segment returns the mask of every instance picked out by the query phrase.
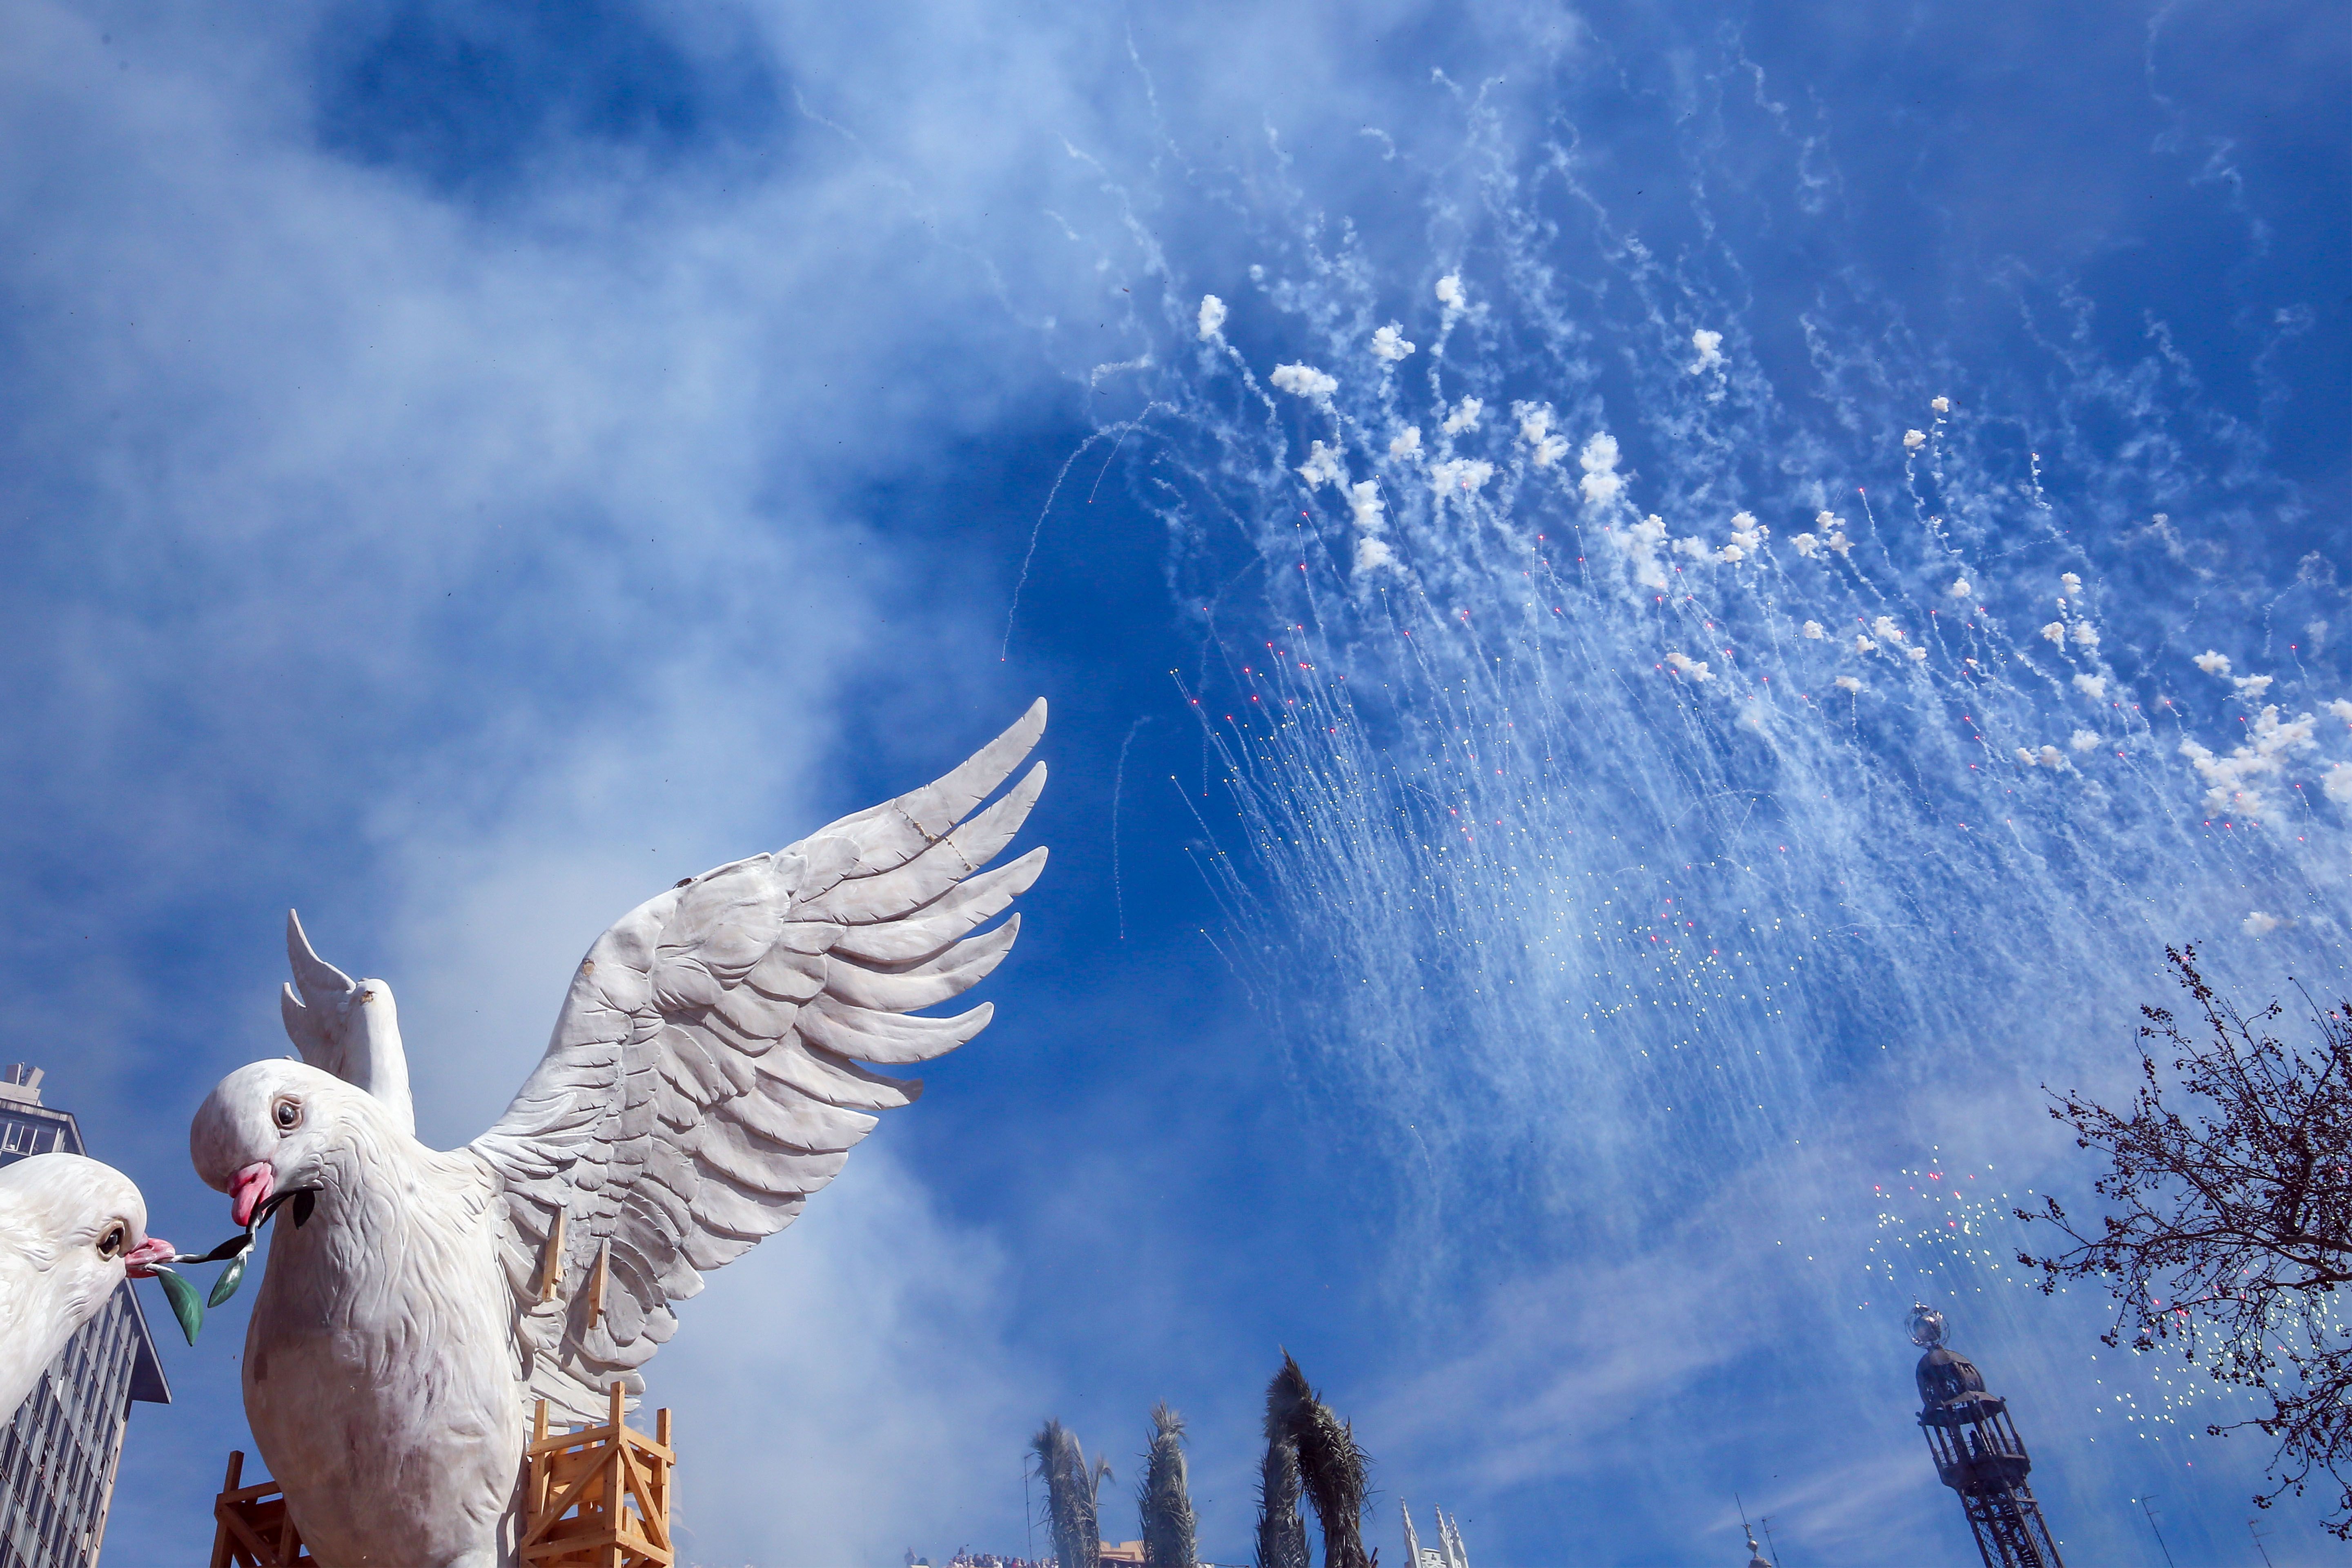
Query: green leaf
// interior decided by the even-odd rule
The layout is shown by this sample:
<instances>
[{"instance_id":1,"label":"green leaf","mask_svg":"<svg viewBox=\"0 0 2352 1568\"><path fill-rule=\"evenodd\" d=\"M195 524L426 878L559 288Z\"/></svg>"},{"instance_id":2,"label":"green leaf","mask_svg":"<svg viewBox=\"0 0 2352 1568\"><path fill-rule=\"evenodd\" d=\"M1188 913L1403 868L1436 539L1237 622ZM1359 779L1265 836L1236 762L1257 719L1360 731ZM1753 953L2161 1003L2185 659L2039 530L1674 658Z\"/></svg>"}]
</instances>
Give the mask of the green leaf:
<instances>
[{"instance_id":1,"label":"green leaf","mask_svg":"<svg viewBox=\"0 0 2352 1568\"><path fill-rule=\"evenodd\" d=\"M189 1344L194 1346L203 1321L205 1309L194 1288L174 1271L158 1265L153 1270L154 1277L163 1289Z\"/></svg>"},{"instance_id":2,"label":"green leaf","mask_svg":"<svg viewBox=\"0 0 2352 1568\"><path fill-rule=\"evenodd\" d=\"M216 1308L227 1300L235 1294L240 1284L251 1254L250 1245L239 1253L223 1271L213 1287L206 1302L208 1306Z\"/></svg>"}]
</instances>

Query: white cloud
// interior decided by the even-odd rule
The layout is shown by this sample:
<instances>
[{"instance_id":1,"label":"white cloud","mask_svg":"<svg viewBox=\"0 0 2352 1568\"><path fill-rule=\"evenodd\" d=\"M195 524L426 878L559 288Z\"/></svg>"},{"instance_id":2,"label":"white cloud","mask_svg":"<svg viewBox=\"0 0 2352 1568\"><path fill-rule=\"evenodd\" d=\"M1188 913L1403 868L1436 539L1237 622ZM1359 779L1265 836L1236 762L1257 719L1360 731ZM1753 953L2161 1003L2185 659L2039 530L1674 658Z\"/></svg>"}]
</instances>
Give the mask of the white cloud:
<instances>
[{"instance_id":1,"label":"white cloud","mask_svg":"<svg viewBox=\"0 0 2352 1568\"><path fill-rule=\"evenodd\" d=\"M1862 684L1856 678L1846 675L1836 676L1833 683L1836 688L1851 693L1858 693L1862 689Z\"/></svg>"},{"instance_id":2,"label":"white cloud","mask_svg":"<svg viewBox=\"0 0 2352 1568\"><path fill-rule=\"evenodd\" d=\"M1495 470L1492 463L1482 460L1456 458L1433 465L1430 471L1433 493L1441 498L1477 491L1491 478Z\"/></svg>"},{"instance_id":3,"label":"white cloud","mask_svg":"<svg viewBox=\"0 0 2352 1568\"><path fill-rule=\"evenodd\" d=\"M1402 459L1418 456L1422 449L1422 436L1419 427L1408 426L1391 441L1388 450L1391 458Z\"/></svg>"},{"instance_id":4,"label":"white cloud","mask_svg":"<svg viewBox=\"0 0 2352 1568\"><path fill-rule=\"evenodd\" d=\"M2242 928L2247 935L2258 938L2265 936L2293 922L2260 910L2252 910L2242 921Z\"/></svg>"},{"instance_id":5,"label":"white cloud","mask_svg":"<svg viewBox=\"0 0 2352 1568\"><path fill-rule=\"evenodd\" d=\"M1906 634L1889 616L1879 616L1873 621L1872 629L1880 638L1891 641L1902 641Z\"/></svg>"},{"instance_id":6,"label":"white cloud","mask_svg":"<svg viewBox=\"0 0 2352 1568\"><path fill-rule=\"evenodd\" d=\"M1366 532L1379 532L1384 525L1384 507L1377 480L1365 480L1355 483L1349 491L1351 521L1358 529Z\"/></svg>"},{"instance_id":7,"label":"white cloud","mask_svg":"<svg viewBox=\"0 0 2352 1568\"><path fill-rule=\"evenodd\" d=\"M1843 520L1826 510L1817 513L1815 527L1822 531L1819 534L1810 531L1801 532L1792 537L1791 542L1801 555L1811 558L1824 549L1843 555L1850 552L1851 542L1843 531Z\"/></svg>"},{"instance_id":8,"label":"white cloud","mask_svg":"<svg viewBox=\"0 0 2352 1568\"><path fill-rule=\"evenodd\" d=\"M1915 452L1925 447L1927 437L1925 433L1916 429L1906 429L1903 437L1903 445L1906 452Z\"/></svg>"},{"instance_id":9,"label":"white cloud","mask_svg":"<svg viewBox=\"0 0 2352 1568\"><path fill-rule=\"evenodd\" d=\"M1659 591L1668 587L1668 579L1657 558L1659 549L1666 541L1666 526L1661 518L1653 513L1641 523L1622 531L1613 531L1610 536L1631 563L1636 583Z\"/></svg>"},{"instance_id":10,"label":"white cloud","mask_svg":"<svg viewBox=\"0 0 2352 1568\"><path fill-rule=\"evenodd\" d=\"M1549 404L1522 402L1513 405L1513 415L1519 422L1519 437L1531 449L1531 460L1537 468L1548 468L1566 455L1570 444L1552 429L1553 411Z\"/></svg>"},{"instance_id":11,"label":"white cloud","mask_svg":"<svg viewBox=\"0 0 2352 1568\"><path fill-rule=\"evenodd\" d=\"M1464 399L1451 415L1443 421L1441 427L1444 434L1451 436L1477 429L1484 406L1481 400L1473 397Z\"/></svg>"},{"instance_id":12,"label":"white cloud","mask_svg":"<svg viewBox=\"0 0 2352 1568\"><path fill-rule=\"evenodd\" d=\"M1307 460L1297 470L1307 482L1310 489L1319 489L1325 482L1338 482L1344 477L1338 451L1319 440L1313 440Z\"/></svg>"},{"instance_id":13,"label":"white cloud","mask_svg":"<svg viewBox=\"0 0 2352 1568\"><path fill-rule=\"evenodd\" d=\"M2074 732L2069 741L2070 749L2078 753L2086 753L2096 749L2100 743L2100 737L2092 731L2078 728Z\"/></svg>"},{"instance_id":14,"label":"white cloud","mask_svg":"<svg viewBox=\"0 0 2352 1568\"><path fill-rule=\"evenodd\" d=\"M1722 332L1699 328L1692 333L1691 343L1699 358L1688 367L1690 374L1696 374L1721 367L1725 363L1725 357L1721 352Z\"/></svg>"},{"instance_id":15,"label":"white cloud","mask_svg":"<svg viewBox=\"0 0 2352 1568\"><path fill-rule=\"evenodd\" d=\"M1941 416L1948 414L1950 406L1948 398L1940 395L1931 400L1931 408L1937 415Z\"/></svg>"},{"instance_id":16,"label":"white cloud","mask_svg":"<svg viewBox=\"0 0 2352 1568\"><path fill-rule=\"evenodd\" d=\"M1824 637L1824 629L1819 621L1808 619L1802 624L1801 633L1804 637L1814 640L1819 640Z\"/></svg>"},{"instance_id":17,"label":"white cloud","mask_svg":"<svg viewBox=\"0 0 2352 1568\"><path fill-rule=\"evenodd\" d=\"M2071 680L2074 688L2095 701L2105 700L2107 688L2105 677L2085 673L2076 673Z\"/></svg>"},{"instance_id":18,"label":"white cloud","mask_svg":"<svg viewBox=\"0 0 2352 1568\"><path fill-rule=\"evenodd\" d=\"M1318 369L1301 363L1277 365L1271 374L1271 383L1277 389L1301 397L1318 401L1327 399L1339 389L1336 379Z\"/></svg>"},{"instance_id":19,"label":"white cloud","mask_svg":"<svg viewBox=\"0 0 2352 1568\"><path fill-rule=\"evenodd\" d=\"M1457 274L1447 274L1437 279L1434 288L1435 298L1449 310L1457 310L1466 305L1466 292Z\"/></svg>"},{"instance_id":20,"label":"white cloud","mask_svg":"<svg viewBox=\"0 0 2352 1568\"><path fill-rule=\"evenodd\" d=\"M647 1367L649 1394L676 1410L680 1433L705 1459L679 1512L694 1543L725 1562L879 1563L893 1561L908 1541L960 1541L973 1516L1000 1508L1003 1484L995 1466L973 1463L977 1456L1016 1452L1035 1423L1047 1370L1006 1345L1015 1287L1004 1255L990 1239L950 1222L876 1137L857 1152L841 1176L793 1227L712 1277L704 1294L682 1307L680 1333ZM779 1411L836 1413L830 1419L778 1420Z\"/></svg>"},{"instance_id":21,"label":"white cloud","mask_svg":"<svg viewBox=\"0 0 2352 1568\"><path fill-rule=\"evenodd\" d=\"M2087 621L2077 621L2071 629L2071 636L2075 644L2086 650L2095 650L2099 643L2099 636L2095 626Z\"/></svg>"},{"instance_id":22,"label":"white cloud","mask_svg":"<svg viewBox=\"0 0 2352 1568\"><path fill-rule=\"evenodd\" d=\"M2061 574L2062 592L2065 596L2072 597L2080 596L2084 583L2078 574L2070 571Z\"/></svg>"},{"instance_id":23,"label":"white cloud","mask_svg":"<svg viewBox=\"0 0 2352 1568\"><path fill-rule=\"evenodd\" d=\"M1403 339L1399 324L1391 323L1377 329L1371 339L1370 349L1375 357L1391 363L1398 363L1416 352L1416 344Z\"/></svg>"},{"instance_id":24,"label":"white cloud","mask_svg":"<svg viewBox=\"0 0 2352 1568\"><path fill-rule=\"evenodd\" d=\"M1590 438L1578 458L1584 475L1580 486L1586 505L1604 505L1616 498L1623 484L1616 470L1621 450L1612 437L1603 431Z\"/></svg>"},{"instance_id":25,"label":"white cloud","mask_svg":"<svg viewBox=\"0 0 2352 1568\"><path fill-rule=\"evenodd\" d=\"M1737 563L1757 554L1769 535L1770 530L1760 522L1750 513L1743 510L1735 513L1731 520L1731 531L1728 542L1713 554L1712 559L1727 563Z\"/></svg>"},{"instance_id":26,"label":"white cloud","mask_svg":"<svg viewBox=\"0 0 2352 1568\"><path fill-rule=\"evenodd\" d=\"M2332 700L2325 705L2329 712L2337 719L2352 724L2352 700Z\"/></svg>"},{"instance_id":27,"label":"white cloud","mask_svg":"<svg viewBox=\"0 0 2352 1568\"><path fill-rule=\"evenodd\" d=\"M2054 621L2041 626L2039 635L2054 645L2063 647L2067 635L2067 628L2063 621Z\"/></svg>"},{"instance_id":28,"label":"white cloud","mask_svg":"<svg viewBox=\"0 0 2352 1568\"><path fill-rule=\"evenodd\" d=\"M2209 650L2192 660L2200 670L2210 675L2225 678L2230 675L2232 664L2227 657L2216 651Z\"/></svg>"},{"instance_id":29,"label":"white cloud","mask_svg":"<svg viewBox=\"0 0 2352 1568\"><path fill-rule=\"evenodd\" d=\"M1964 600L1971 596L1974 591L1971 583L1965 577L1954 582L1947 591L1948 596Z\"/></svg>"},{"instance_id":30,"label":"white cloud","mask_svg":"<svg viewBox=\"0 0 2352 1568\"><path fill-rule=\"evenodd\" d=\"M2251 700L2258 700L2266 694L2274 679L2267 674L2240 678L2232 682L2234 689L2242 696Z\"/></svg>"},{"instance_id":31,"label":"white cloud","mask_svg":"<svg viewBox=\"0 0 2352 1568\"><path fill-rule=\"evenodd\" d=\"M2339 805L2352 804L2352 765L2339 763L2332 765L2323 776L2323 790L2330 801Z\"/></svg>"},{"instance_id":32,"label":"white cloud","mask_svg":"<svg viewBox=\"0 0 2352 1568\"><path fill-rule=\"evenodd\" d=\"M102 588L54 591L22 633L66 705L103 689L107 709L60 721L37 693L11 703L11 742L65 738L18 822L94 852L88 895L125 948L155 939L156 907L202 898L241 913L168 939L182 976L128 975L188 1030L189 1049L145 1057L122 1103L80 1099L85 1126L125 1165L152 1135L167 1157L142 1176L164 1213L220 1214L186 1179L184 1110L228 1067L277 1052L273 909L299 900L322 946L400 989L424 1131L442 1147L480 1132L530 1070L579 953L602 925L681 876L780 843L872 799L867 777L918 784L1020 710L992 659L1005 606L957 567L917 590L916 547L875 526L874 479L942 482L964 440L1049 391L1030 319L1094 317L1103 281L1002 247L980 263L962 243L981 209L1066 205L1031 132L1070 128L1085 97L1021 69L962 73L1042 87L1025 128L903 94L861 126L938 150L936 185L910 195L863 150L791 109L720 169L616 139L534 144L527 179L453 192L402 160L352 153L325 124L383 19L146 13L123 21L42 3L10 8L0 119L9 232L42 237L0 258L13 316L5 377L16 418L3 434L12 502L78 497L54 557L107 561ZM793 1228L716 1274L648 1374L694 1453L683 1516L707 1562L895 1563L907 1542L1019 1528L1012 1461L1055 1384L1005 1330L1010 1291L995 1245L936 1207L894 1151L941 1107L934 1096L882 1128ZM172 1422L134 1421L108 1561L166 1559L131 1500L212 1491L236 1414L233 1308L201 1353L174 1360ZM535 96L500 128L566 116ZM415 89L428 116L448 97L438 80ZM920 29L874 16L887 45ZM840 724L880 720L851 750ZM62 891L42 916L79 920Z\"/></svg>"},{"instance_id":33,"label":"white cloud","mask_svg":"<svg viewBox=\"0 0 2352 1568\"><path fill-rule=\"evenodd\" d=\"M2271 803L2259 786L2263 782L2283 775L2286 762L2294 752L2313 746L2316 721L2308 712L2288 721L2281 721L2275 706L2265 706L2256 718L2247 740L2226 753L2219 753L2191 739L2181 742L2179 751L2209 787L2204 798L2205 808L2212 812L2267 813Z\"/></svg>"},{"instance_id":34,"label":"white cloud","mask_svg":"<svg viewBox=\"0 0 2352 1568\"><path fill-rule=\"evenodd\" d=\"M1393 564L1395 559L1391 547L1384 541L1367 534L1359 536L1356 542L1354 554L1354 569L1360 575Z\"/></svg>"},{"instance_id":35,"label":"white cloud","mask_svg":"<svg viewBox=\"0 0 2352 1568\"><path fill-rule=\"evenodd\" d=\"M1215 339L1220 333L1228 315L1226 304L1215 294L1207 294L1202 297L1197 315L1198 334L1203 341Z\"/></svg>"},{"instance_id":36,"label":"white cloud","mask_svg":"<svg viewBox=\"0 0 2352 1568\"><path fill-rule=\"evenodd\" d=\"M1666 653L1665 662L1684 676L1696 682L1704 682L1713 678L1707 662L1693 658L1678 651Z\"/></svg>"}]
</instances>

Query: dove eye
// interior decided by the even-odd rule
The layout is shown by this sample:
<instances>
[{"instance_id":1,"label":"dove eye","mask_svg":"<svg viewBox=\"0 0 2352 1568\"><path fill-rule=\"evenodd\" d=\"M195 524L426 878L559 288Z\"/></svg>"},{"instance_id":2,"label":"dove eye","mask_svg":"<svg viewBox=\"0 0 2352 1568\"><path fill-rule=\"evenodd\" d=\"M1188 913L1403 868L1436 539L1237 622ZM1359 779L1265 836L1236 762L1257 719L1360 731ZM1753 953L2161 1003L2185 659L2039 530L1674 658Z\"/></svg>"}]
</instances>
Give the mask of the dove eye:
<instances>
[{"instance_id":1,"label":"dove eye","mask_svg":"<svg viewBox=\"0 0 2352 1568\"><path fill-rule=\"evenodd\" d=\"M99 1240L98 1248L102 1258L110 1259L121 1254L128 1238L124 1226L118 1225L109 1228Z\"/></svg>"},{"instance_id":2,"label":"dove eye","mask_svg":"<svg viewBox=\"0 0 2352 1568\"><path fill-rule=\"evenodd\" d=\"M273 1119L277 1127L282 1131L290 1131L299 1123L301 1114L299 1103L291 1099L280 1099L273 1107Z\"/></svg>"}]
</instances>

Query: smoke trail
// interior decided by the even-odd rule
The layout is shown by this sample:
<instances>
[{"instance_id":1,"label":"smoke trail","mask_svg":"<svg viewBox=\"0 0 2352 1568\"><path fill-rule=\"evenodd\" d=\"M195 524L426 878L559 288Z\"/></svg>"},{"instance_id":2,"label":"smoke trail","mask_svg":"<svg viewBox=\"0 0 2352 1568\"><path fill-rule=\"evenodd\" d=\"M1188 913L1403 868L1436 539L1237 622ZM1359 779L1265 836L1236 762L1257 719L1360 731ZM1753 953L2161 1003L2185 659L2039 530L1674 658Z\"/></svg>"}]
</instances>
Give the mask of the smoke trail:
<instances>
[{"instance_id":1,"label":"smoke trail","mask_svg":"<svg viewBox=\"0 0 2352 1568\"><path fill-rule=\"evenodd\" d=\"M2120 365L2041 325L2051 300L2021 283L2012 296L2039 385L1980 375L1907 337L1866 290L1830 277L1798 322L1759 321L1743 303L1743 259L1720 227L1668 258L1614 221L1557 140L1524 146L1471 109L1470 178L1431 197L1431 247L1416 264L1325 226L1254 234L1269 260L1211 295L1169 284L1168 331L1183 343L1147 391L1171 412L1135 479L1180 542L1179 575L1228 662L1194 698L1226 773L1244 856L1210 861L1286 1023L1370 1142L1434 1152L1418 1242L1543 1221L1559 1257L1654 1257L1683 1245L1714 1261L1680 1282L1696 1291L1752 1271L1762 1314L1849 1363L1855 1332L1877 1356L1914 1279L1874 1250L1877 1185L1938 1138L1984 1158L2041 1160L2035 1084L2099 1080L2120 1057L2167 941L2206 941L2241 980L2342 985L2352 688L2324 654L2336 590L2310 563L2284 592L2223 567L2215 541L2286 499L2244 433L2197 412L2193 374L2168 343ZM1916 1263L1948 1289L1978 1290L1997 1245ZM1706 215L1711 165L1694 155L1686 200ZM1762 340L1795 330L1803 355L1774 355Z\"/></svg>"},{"instance_id":2,"label":"smoke trail","mask_svg":"<svg viewBox=\"0 0 2352 1568\"><path fill-rule=\"evenodd\" d=\"M1405 383L1374 335L1328 345L1330 370L1293 365L1286 400L1205 356L1180 471L1255 512L1268 603L1258 646L1231 649L1233 689L1203 702L1231 773L1260 886L1228 889L1276 950L1305 944L1351 979L1304 1021L1341 1067L1456 1144L1525 1131L1502 1104L1582 1107L1574 1118L1534 1117L1553 1178L1688 1198L1647 1151L1706 1144L1708 1172L1790 1147L1836 1085L1888 1070L1937 1081L2072 1066L2082 1031L2128 1028L2131 998L2164 942L2225 930L2242 947L2288 923L2330 948L2341 934L2343 685L2309 668L2233 676L2228 658L2168 644L2141 558L2172 541L2165 517L2138 530L2082 528L2090 501L2057 500L2014 428L1937 395L1888 414L1841 462L1776 459L1820 444L1762 385L1712 395L1683 385L1707 367L1659 351L1628 408L1577 395L1571 362L1552 398L1505 396L1532 368L1508 360L1505 317L1556 340L1576 336L1563 306L1529 281L1534 260L1500 247L1494 305L1449 270L1421 385ZM1842 477L1890 475L1876 503ZM1625 460L1635 444L1656 454L1654 480Z\"/></svg>"}]
</instances>

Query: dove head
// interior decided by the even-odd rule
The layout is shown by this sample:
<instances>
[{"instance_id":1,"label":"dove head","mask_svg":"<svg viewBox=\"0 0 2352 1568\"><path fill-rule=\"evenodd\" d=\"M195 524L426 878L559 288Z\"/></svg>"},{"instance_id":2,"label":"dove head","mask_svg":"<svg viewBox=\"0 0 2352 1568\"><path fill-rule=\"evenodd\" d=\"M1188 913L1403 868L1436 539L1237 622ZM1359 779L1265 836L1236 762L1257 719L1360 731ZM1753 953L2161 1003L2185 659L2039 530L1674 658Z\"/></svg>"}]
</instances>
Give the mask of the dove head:
<instances>
[{"instance_id":1,"label":"dove head","mask_svg":"<svg viewBox=\"0 0 2352 1568\"><path fill-rule=\"evenodd\" d=\"M25 1261L38 1272L72 1322L80 1323L95 1313L126 1277L150 1277L151 1266L174 1255L172 1243L147 1236L145 1205L138 1189L126 1176L103 1163L59 1152L32 1156L0 1169L0 1230Z\"/></svg>"},{"instance_id":2,"label":"dove head","mask_svg":"<svg viewBox=\"0 0 2352 1568\"><path fill-rule=\"evenodd\" d=\"M243 1226L271 1198L305 1190L330 1194L349 1187L346 1178L365 1150L407 1135L388 1107L368 1092L306 1063L282 1059L251 1064L221 1079L199 1110L191 1129L191 1154L200 1178L231 1196L234 1221Z\"/></svg>"},{"instance_id":3,"label":"dove head","mask_svg":"<svg viewBox=\"0 0 2352 1568\"><path fill-rule=\"evenodd\" d=\"M392 989L382 980L367 977L355 981L315 954L297 915L289 910L287 930L288 952L293 980L281 992L281 1015L288 1035L305 1062L369 1092L390 1108L402 1131L413 1132L414 1123L404 1058Z\"/></svg>"}]
</instances>

